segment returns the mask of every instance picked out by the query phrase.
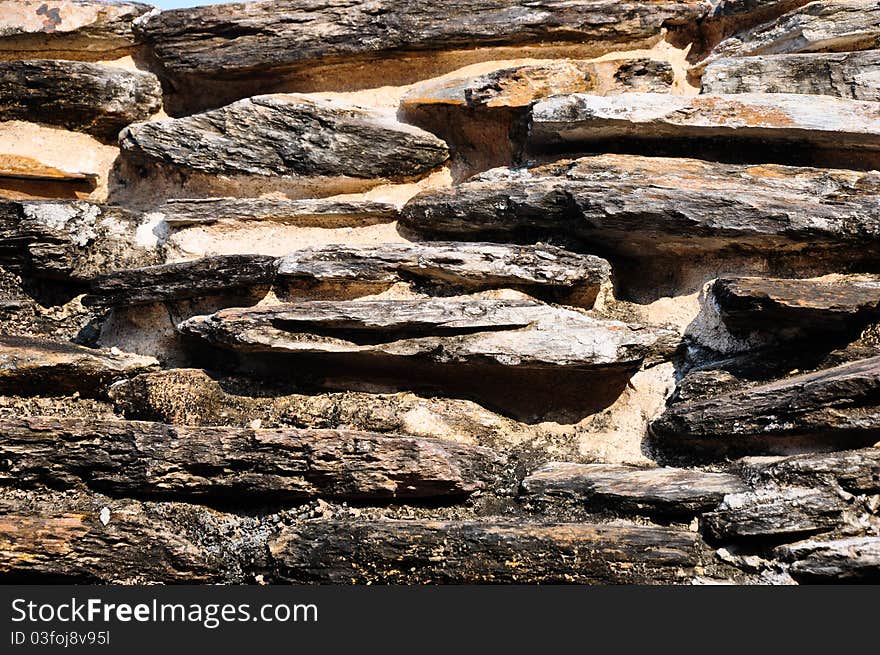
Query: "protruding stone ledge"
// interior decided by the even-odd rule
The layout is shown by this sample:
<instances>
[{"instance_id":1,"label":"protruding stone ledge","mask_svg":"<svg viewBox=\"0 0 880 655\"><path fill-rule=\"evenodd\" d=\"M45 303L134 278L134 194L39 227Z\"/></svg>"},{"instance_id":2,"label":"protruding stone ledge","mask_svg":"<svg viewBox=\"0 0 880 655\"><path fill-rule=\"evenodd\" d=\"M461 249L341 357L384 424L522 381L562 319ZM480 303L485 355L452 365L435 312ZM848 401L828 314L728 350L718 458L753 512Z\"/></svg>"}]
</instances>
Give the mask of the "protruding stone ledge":
<instances>
[{"instance_id":1,"label":"protruding stone ledge","mask_svg":"<svg viewBox=\"0 0 880 655\"><path fill-rule=\"evenodd\" d=\"M104 141L115 143L119 132L130 123L146 120L162 107L162 94L158 79L150 73L88 63L37 59L21 61L0 62L0 120L22 120L58 126L91 134Z\"/></svg>"},{"instance_id":2,"label":"protruding stone ledge","mask_svg":"<svg viewBox=\"0 0 880 655\"><path fill-rule=\"evenodd\" d=\"M496 482L500 462L489 449L420 438L342 430L252 429L225 427L174 427L158 423L40 417L24 419L0 419L0 454L6 464L0 477L13 486L40 484L57 488L85 485L95 491L131 497L172 499L240 506L278 502L299 502L316 497L352 500L393 501L421 499L461 498Z\"/></svg>"},{"instance_id":3,"label":"protruding stone ledge","mask_svg":"<svg viewBox=\"0 0 880 655\"><path fill-rule=\"evenodd\" d=\"M742 462L742 471L745 478L756 484L770 484L809 487L823 486L842 490L850 494L880 494L880 446L856 450L828 453L808 454L782 458L748 458Z\"/></svg>"},{"instance_id":4,"label":"protruding stone ledge","mask_svg":"<svg viewBox=\"0 0 880 655\"><path fill-rule=\"evenodd\" d=\"M300 583L379 583L390 584L462 583L653 584L688 583L702 563L700 537L688 531L621 524L603 525L564 523L529 523L494 520L453 522L451 521L314 521L284 530L268 544L282 580Z\"/></svg>"},{"instance_id":5,"label":"protruding stone ledge","mask_svg":"<svg viewBox=\"0 0 880 655\"><path fill-rule=\"evenodd\" d=\"M39 1L3 0L0 4L0 60L30 59L34 57L91 61L115 59L132 53L136 45L136 39L132 31L132 22L152 9L151 5L134 2L107 2L95 0L43 0Z\"/></svg>"},{"instance_id":6,"label":"protruding stone ledge","mask_svg":"<svg viewBox=\"0 0 880 655\"><path fill-rule=\"evenodd\" d=\"M221 105L234 99L283 90L311 91L328 90L344 90L408 84L477 62L519 57L594 56L612 51L646 47L658 42L665 26L681 26L702 17L708 8L704 2L608 2L597 0L568 4L546 3L539 6L522 0L478 0L445 5L422 1L383 0L369 5L351 0L331 5L305 5L294 0L278 0L160 12L141 22L137 27L151 47L166 77L166 87L173 92L169 108L176 113Z\"/></svg>"},{"instance_id":7,"label":"protruding stone ledge","mask_svg":"<svg viewBox=\"0 0 880 655\"><path fill-rule=\"evenodd\" d=\"M327 387L357 390L430 390L477 399L529 419L559 411L576 411L582 416L613 403L643 361L659 362L671 355L680 341L672 331L592 318L572 310L554 308L538 302L522 300L478 300L466 298L435 298L414 300L313 301L262 308L222 310L210 316L194 317L179 325L183 333L239 353L239 367L258 371L270 365L277 376L279 354L296 357L292 375ZM586 384L590 394L582 393Z\"/></svg>"},{"instance_id":8,"label":"protruding stone ledge","mask_svg":"<svg viewBox=\"0 0 880 655\"><path fill-rule=\"evenodd\" d=\"M880 357L874 357L803 375L799 375L708 399L681 403L672 406L650 426L657 446L664 452L677 452L699 457L721 457L734 454L789 454L810 451L831 451L872 445L876 442L880 412L876 403L880 374Z\"/></svg>"},{"instance_id":9,"label":"protruding stone ledge","mask_svg":"<svg viewBox=\"0 0 880 655\"><path fill-rule=\"evenodd\" d=\"M619 512L667 516L691 516L717 507L726 494L743 492L748 489L738 476L722 473L712 473L695 470L668 468L642 468L604 464L580 464L556 462L544 466L523 479L522 488L527 497L546 500L559 499L572 499L586 504L587 509L608 509Z\"/></svg>"},{"instance_id":10,"label":"protruding stone ledge","mask_svg":"<svg viewBox=\"0 0 880 655\"><path fill-rule=\"evenodd\" d=\"M212 191L206 195L222 195L226 185L237 196L258 196L270 189L309 196L362 191L383 182L412 180L426 174L441 165L449 157L446 144L434 136L415 127L399 123L385 113L335 102L294 95L270 95L249 98L215 110L178 119L166 119L132 125L120 133L120 144L129 172L142 169L146 174L178 178L184 193L202 188Z\"/></svg>"},{"instance_id":11,"label":"protruding stone ledge","mask_svg":"<svg viewBox=\"0 0 880 655\"><path fill-rule=\"evenodd\" d=\"M42 338L6 336L0 336L0 392L22 395L34 393L43 395L52 393L60 395L78 392L84 395L103 395L113 382L158 368L158 362L151 357L86 348L70 343L64 343Z\"/></svg>"},{"instance_id":12,"label":"protruding stone ledge","mask_svg":"<svg viewBox=\"0 0 880 655\"><path fill-rule=\"evenodd\" d=\"M877 173L767 165L751 166L714 163L700 160L606 154L525 169L494 169L450 189L427 191L414 197L404 208L400 222L406 229L435 238L533 242L539 239L566 237L583 240L596 252L639 261L674 258L682 267L707 256L761 256L777 258L809 252L809 266L835 273L856 262L873 262L880 253L880 223L877 218L880 177Z\"/></svg>"},{"instance_id":13,"label":"protruding stone ledge","mask_svg":"<svg viewBox=\"0 0 880 655\"><path fill-rule=\"evenodd\" d=\"M877 104L828 96L773 93L749 93L688 97L665 94L629 93L610 97L576 94L556 96L537 103L533 108L527 147L532 151L559 150L573 152L613 146L618 151L669 153L703 153L704 157L759 164L769 161L871 170L880 163L880 113Z\"/></svg>"},{"instance_id":14,"label":"protruding stone ledge","mask_svg":"<svg viewBox=\"0 0 880 655\"><path fill-rule=\"evenodd\" d=\"M875 582L880 579L880 536L866 536L823 541L819 540L811 540L783 546L776 549L775 554L784 561L791 562L789 572L796 579L807 583L814 582Z\"/></svg>"},{"instance_id":15,"label":"protruding stone ledge","mask_svg":"<svg viewBox=\"0 0 880 655\"><path fill-rule=\"evenodd\" d=\"M603 259L588 255L580 255L552 246L523 246L486 243L425 242L419 243L350 247L343 244L304 249L280 259L278 270L278 286L287 284L297 288L325 290L332 295L333 289L361 285L365 293L378 292L397 282L410 281L450 287L464 291L509 288L520 290L543 298L586 307L592 306L602 285L610 280L611 266Z\"/></svg>"},{"instance_id":16,"label":"protruding stone ledge","mask_svg":"<svg viewBox=\"0 0 880 655\"><path fill-rule=\"evenodd\" d=\"M880 101L880 50L871 50L863 52L776 55L723 58L715 61L706 68L701 81L703 93L714 94L755 93L789 93L826 95L864 101Z\"/></svg>"}]
</instances>

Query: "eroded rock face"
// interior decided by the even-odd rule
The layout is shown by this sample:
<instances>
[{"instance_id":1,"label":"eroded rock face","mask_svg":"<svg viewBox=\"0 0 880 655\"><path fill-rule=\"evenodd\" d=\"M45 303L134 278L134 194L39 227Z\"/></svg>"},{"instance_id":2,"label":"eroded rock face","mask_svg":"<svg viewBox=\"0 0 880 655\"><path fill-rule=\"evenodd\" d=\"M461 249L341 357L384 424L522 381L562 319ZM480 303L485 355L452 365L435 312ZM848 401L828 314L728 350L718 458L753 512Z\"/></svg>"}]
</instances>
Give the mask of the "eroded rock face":
<instances>
[{"instance_id":1,"label":"eroded rock face","mask_svg":"<svg viewBox=\"0 0 880 655\"><path fill-rule=\"evenodd\" d=\"M182 176L184 182L190 177L220 175L240 180L245 184L241 195L258 195L265 180L320 190L326 187L325 195L336 189L362 190L388 180L402 181L420 176L441 165L448 157L446 145L434 136L417 128L394 122L393 118L375 111L296 95L254 96L219 109L179 119L167 119L133 125L120 134L120 146L130 165Z\"/></svg>"},{"instance_id":2,"label":"eroded rock face","mask_svg":"<svg viewBox=\"0 0 880 655\"><path fill-rule=\"evenodd\" d=\"M591 1L574 4L553 2L536 6L520 0L460 1L450 8L426 1L406 2L387 0L366 4L348 0L328 6L304 5L294 0L275 0L271 2L252 2L233 7L213 6L163 12L140 23L138 29L151 46L176 97L170 105L173 112L216 106L241 97L279 90L325 90L330 79L349 88L404 84L416 81L426 68L438 74L467 63L499 59L500 48L540 46L576 46L573 51L590 55L648 45L659 40L663 25L681 25L704 14L704 3L672 2L655 3ZM194 20L201 26L197 32L189 29Z\"/></svg>"},{"instance_id":3,"label":"eroded rock face","mask_svg":"<svg viewBox=\"0 0 880 655\"><path fill-rule=\"evenodd\" d=\"M797 376L708 399L672 405L651 427L659 448L717 457L729 453L779 453L846 449L858 445L873 445L877 440L876 424L879 414L874 400L880 372L880 358L874 357L811 373Z\"/></svg>"},{"instance_id":4,"label":"eroded rock face","mask_svg":"<svg viewBox=\"0 0 880 655\"><path fill-rule=\"evenodd\" d=\"M527 147L536 151L552 148L572 151L610 147L610 141L624 141L623 147L643 152L648 148L673 150L685 144L690 151L703 150L715 158L758 163L801 159L801 163L869 169L877 166L880 149L880 104L822 96L805 97L795 94L771 93L745 93L689 97L660 94L632 93L609 97L575 94L553 97L536 104L532 111Z\"/></svg>"},{"instance_id":5,"label":"eroded rock face","mask_svg":"<svg viewBox=\"0 0 880 655\"><path fill-rule=\"evenodd\" d=\"M779 547L776 551L782 559L791 562L791 573L796 579L808 582L847 582L852 581L873 582L880 578L880 537L857 537L824 541L820 540L810 540Z\"/></svg>"},{"instance_id":6,"label":"eroded rock face","mask_svg":"<svg viewBox=\"0 0 880 655\"><path fill-rule=\"evenodd\" d=\"M157 78L151 73L80 62L44 60L0 61L0 120L23 120L59 126L91 134L106 142L115 142L120 130L134 122L146 120L160 109L162 104L161 88Z\"/></svg>"},{"instance_id":7,"label":"eroded rock face","mask_svg":"<svg viewBox=\"0 0 880 655\"><path fill-rule=\"evenodd\" d=\"M774 55L722 58L715 61L708 66L702 76L702 92L709 94L756 93L789 93L826 95L857 100L877 102L880 98L880 49L860 52Z\"/></svg>"},{"instance_id":8,"label":"eroded rock face","mask_svg":"<svg viewBox=\"0 0 880 655\"><path fill-rule=\"evenodd\" d=\"M95 0L4 0L0 5L0 60L28 59L36 57L93 61L114 59L131 53L137 43L132 28L133 21L151 10L150 5L136 2L106 2Z\"/></svg>"}]
</instances>

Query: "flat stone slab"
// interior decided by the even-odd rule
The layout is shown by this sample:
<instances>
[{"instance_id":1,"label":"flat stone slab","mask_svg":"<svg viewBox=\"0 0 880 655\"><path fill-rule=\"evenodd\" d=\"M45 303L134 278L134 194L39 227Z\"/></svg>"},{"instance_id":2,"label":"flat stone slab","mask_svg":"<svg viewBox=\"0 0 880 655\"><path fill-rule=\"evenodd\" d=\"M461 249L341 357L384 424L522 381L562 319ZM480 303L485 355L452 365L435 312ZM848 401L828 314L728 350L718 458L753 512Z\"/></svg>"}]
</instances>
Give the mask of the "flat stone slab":
<instances>
[{"instance_id":1,"label":"flat stone slab","mask_svg":"<svg viewBox=\"0 0 880 655\"><path fill-rule=\"evenodd\" d=\"M771 21L734 35L718 44L700 65L704 65L721 57L743 57L759 55L811 52L841 52L873 49L880 46L880 7L872 0L820 0L795 9Z\"/></svg>"},{"instance_id":2,"label":"flat stone slab","mask_svg":"<svg viewBox=\"0 0 880 655\"><path fill-rule=\"evenodd\" d=\"M0 120L23 120L62 127L91 134L106 142L115 142L120 130L132 123L148 119L162 107L162 94L158 79L151 73L82 62L38 59L34 60L0 62Z\"/></svg>"},{"instance_id":3,"label":"flat stone slab","mask_svg":"<svg viewBox=\"0 0 880 655\"><path fill-rule=\"evenodd\" d=\"M480 521L314 521L284 530L269 542L270 553L283 580L300 583L361 584L375 582L398 584L450 583L663 584L688 582L702 558L699 536L691 532L668 528L627 525L597 525L577 523L529 523L484 519Z\"/></svg>"},{"instance_id":4,"label":"flat stone slab","mask_svg":"<svg viewBox=\"0 0 880 655\"><path fill-rule=\"evenodd\" d=\"M776 548L775 554L784 561L791 562L789 572L794 578L808 583L813 582L876 582L880 577L880 537L873 536L826 540L809 540Z\"/></svg>"},{"instance_id":5,"label":"flat stone slab","mask_svg":"<svg viewBox=\"0 0 880 655\"><path fill-rule=\"evenodd\" d=\"M158 368L158 362L152 357L87 348L70 343L55 342L49 339L30 337L0 336L0 392L21 395L30 393L45 394L67 394L77 392L87 395L103 394L113 382Z\"/></svg>"},{"instance_id":6,"label":"flat stone slab","mask_svg":"<svg viewBox=\"0 0 880 655\"><path fill-rule=\"evenodd\" d=\"M743 492L748 489L738 476L721 473L712 473L696 470L669 468L640 468L629 466L602 464L583 464L556 462L545 465L526 477L521 485L526 496L549 500L555 498L570 498L586 503L587 508L609 509L626 513L630 512L651 515L691 516L717 507L726 494Z\"/></svg>"},{"instance_id":7,"label":"flat stone slab","mask_svg":"<svg viewBox=\"0 0 880 655\"><path fill-rule=\"evenodd\" d=\"M874 447L855 450L827 453L804 454L783 458L748 458L742 461L742 470L744 477L754 484L768 484L810 487L824 486L842 490L850 494L880 494L880 448Z\"/></svg>"},{"instance_id":8,"label":"flat stone slab","mask_svg":"<svg viewBox=\"0 0 880 655\"><path fill-rule=\"evenodd\" d=\"M178 119L165 119L132 125L120 133L120 147L129 163L184 175L225 176L246 180L282 179L312 187L339 185L339 180L360 181L361 189L386 181L405 181L425 174L442 164L449 156L445 143L434 136L415 127L398 123L389 114L335 102L294 95L269 95L249 98L215 110Z\"/></svg>"},{"instance_id":9,"label":"flat stone slab","mask_svg":"<svg viewBox=\"0 0 880 655\"><path fill-rule=\"evenodd\" d=\"M880 50L869 50L862 52L767 55L757 56L721 58L708 65L701 78L702 92L709 94L756 93L790 93L827 95L850 99L875 102L880 101Z\"/></svg>"},{"instance_id":10,"label":"flat stone slab","mask_svg":"<svg viewBox=\"0 0 880 655\"><path fill-rule=\"evenodd\" d=\"M610 3L598 0L568 4L548 3L538 6L519 0L472 0L449 6L422 1L383 0L369 5L350 0L327 5L306 5L296 0L276 0L160 12L139 23L138 29L153 50L171 85L180 94L171 111L190 111L273 90L285 83L292 89L326 90L328 80L340 81L352 88L367 88L378 84L402 85L455 69L466 63L503 59L504 48L569 46L590 57L615 50L647 47L659 40L664 25L680 25L701 17L707 9L704 2L632 2Z\"/></svg>"},{"instance_id":11,"label":"flat stone slab","mask_svg":"<svg viewBox=\"0 0 880 655\"><path fill-rule=\"evenodd\" d=\"M680 340L672 331L596 319L577 312L526 300L477 300L465 298L434 298L410 300L313 301L250 309L230 309L184 321L179 327L183 334L200 338L203 342L238 353L238 367L267 374L292 376L329 388L352 390L415 390L476 399L527 421L557 413L585 415L611 404L623 390L628 379L644 361L658 362L672 355ZM288 363L278 355L294 357Z\"/></svg>"},{"instance_id":12,"label":"flat stone slab","mask_svg":"<svg viewBox=\"0 0 880 655\"><path fill-rule=\"evenodd\" d=\"M175 427L159 423L42 417L0 420L0 454L8 464L0 477L19 485L41 484L57 488L81 486L113 495L233 504L264 505L268 502L299 502L316 497L351 500L397 500L461 498L493 484L498 474L499 460L489 449L400 435L386 435L348 430L254 429L227 427Z\"/></svg>"},{"instance_id":13,"label":"flat stone slab","mask_svg":"<svg viewBox=\"0 0 880 655\"><path fill-rule=\"evenodd\" d=\"M630 147L644 150L654 143L666 148L688 147L692 153L705 146L713 154L763 164L769 150L774 157L783 154L789 163L796 156L806 164L871 169L880 159L880 104L826 96L777 93L740 93L689 97L667 94L629 93L606 97L583 94L560 95L541 101L533 107L527 147L534 152L550 149L578 150L626 141Z\"/></svg>"},{"instance_id":14,"label":"flat stone slab","mask_svg":"<svg viewBox=\"0 0 880 655\"><path fill-rule=\"evenodd\" d=\"M38 57L74 60L110 60L130 54L136 45L136 39L132 31L132 22L152 9L151 5L134 2L107 2L95 0L3 0L0 4L0 60L28 59Z\"/></svg>"},{"instance_id":15,"label":"flat stone slab","mask_svg":"<svg viewBox=\"0 0 880 655\"><path fill-rule=\"evenodd\" d=\"M737 334L755 332L793 338L824 333L859 332L869 323L880 318L880 275L831 275L822 278L808 279L786 279L750 277L717 279L711 284L710 292L721 319L730 331Z\"/></svg>"},{"instance_id":16,"label":"flat stone slab","mask_svg":"<svg viewBox=\"0 0 880 655\"><path fill-rule=\"evenodd\" d=\"M652 423L651 429L659 448L717 457L732 453L747 454L775 454L798 453L807 450L837 450L872 445L876 442L880 410L875 402L880 381L880 357L873 357L808 374L800 375L703 400L678 403L668 408L664 414Z\"/></svg>"},{"instance_id":17,"label":"flat stone slab","mask_svg":"<svg viewBox=\"0 0 880 655\"><path fill-rule=\"evenodd\" d=\"M839 272L843 262L874 261L880 252L879 200L880 176L876 173L769 165L751 166L715 163L701 160L605 154L525 169L494 169L450 189L427 191L415 196L404 208L400 223L409 230L432 238L534 241L554 237L574 237L603 252L642 261L671 256L684 263L708 254L796 254L809 248L811 262Z\"/></svg>"},{"instance_id":18,"label":"flat stone slab","mask_svg":"<svg viewBox=\"0 0 880 655\"><path fill-rule=\"evenodd\" d=\"M278 273L279 282L288 282L296 286L318 286L329 288L358 284L379 291L397 282L408 281L449 286L466 291L476 291L496 288L514 288L541 297L591 308L602 284L610 280L611 266L599 257L577 254L552 246L523 246L487 243L425 242L402 244L384 244L373 246L347 246L343 244L301 249L279 260Z\"/></svg>"},{"instance_id":19,"label":"flat stone slab","mask_svg":"<svg viewBox=\"0 0 880 655\"><path fill-rule=\"evenodd\" d=\"M357 227L382 223L391 223L399 218L399 210L395 204L365 200L340 200L332 198L291 200L260 198L201 198L169 200L155 209L155 213L160 214L167 225L174 228L208 225L220 222L236 222L265 221L307 227L335 228L340 227Z\"/></svg>"}]
</instances>

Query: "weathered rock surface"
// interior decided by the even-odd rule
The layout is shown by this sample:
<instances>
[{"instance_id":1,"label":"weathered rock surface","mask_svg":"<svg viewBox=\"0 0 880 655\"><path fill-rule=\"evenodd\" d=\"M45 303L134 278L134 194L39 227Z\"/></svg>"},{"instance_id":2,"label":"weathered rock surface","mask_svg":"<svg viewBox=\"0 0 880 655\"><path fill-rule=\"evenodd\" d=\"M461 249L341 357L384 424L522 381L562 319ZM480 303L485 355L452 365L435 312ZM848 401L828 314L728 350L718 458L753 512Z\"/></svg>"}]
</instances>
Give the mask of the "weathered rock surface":
<instances>
[{"instance_id":1,"label":"weathered rock surface","mask_svg":"<svg viewBox=\"0 0 880 655\"><path fill-rule=\"evenodd\" d=\"M197 260L115 271L92 279L90 283L90 294L83 299L84 305L123 306L203 297L225 293L231 294L256 287L270 287L274 280L277 268L276 258L262 255L218 255Z\"/></svg>"},{"instance_id":2,"label":"weathered rock surface","mask_svg":"<svg viewBox=\"0 0 880 655\"><path fill-rule=\"evenodd\" d=\"M754 484L770 484L809 487L823 486L833 488L839 488L850 494L880 494L880 448L875 447L849 451L799 455L780 459L758 458L748 458L743 461L743 475Z\"/></svg>"},{"instance_id":3,"label":"weathered rock surface","mask_svg":"<svg viewBox=\"0 0 880 655\"><path fill-rule=\"evenodd\" d=\"M122 208L75 201L0 201L0 264L16 272L39 278L85 280L107 271L119 268L142 266L155 263L161 258L155 249L132 243L132 235L139 224L139 214Z\"/></svg>"},{"instance_id":4,"label":"weathered rock surface","mask_svg":"<svg viewBox=\"0 0 880 655\"><path fill-rule=\"evenodd\" d=\"M845 507L842 501L834 495L822 490L798 488L779 490L762 490L728 495L716 511L703 515L702 519L710 535L715 539L760 538L764 539L785 538L795 535L805 535L829 531L840 525Z\"/></svg>"},{"instance_id":5,"label":"weathered rock surface","mask_svg":"<svg viewBox=\"0 0 880 655\"><path fill-rule=\"evenodd\" d=\"M313 521L282 531L268 546L281 578L293 582L350 583L571 583L584 584L683 583L693 576L702 559L699 538L691 532L665 528L628 525L542 524L487 520L454 522L432 521Z\"/></svg>"},{"instance_id":6,"label":"weathered rock surface","mask_svg":"<svg viewBox=\"0 0 880 655\"><path fill-rule=\"evenodd\" d=\"M129 165L183 176L184 180L195 175L222 175L257 185L249 191L242 189L241 195L257 195L265 190L264 180L275 180L300 185L303 189L358 191L388 180L402 181L423 175L442 164L448 157L446 145L434 136L415 127L395 122L392 117L377 111L329 101L294 95L275 95L249 98L215 110L178 119L166 119L132 125L120 134L120 145Z\"/></svg>"},{"instance_id":7,"label":"weathered rock surface","mask_svg":"<svg viewBox=\"0 0 880 655\"><path fill-rule=\"evenodd\" d=\"M792 576L805 582L847 582L851 581L876 582L880 577L880 537L870 536L825 541L811 540L783 546L776 549L777 557L791 563L789 571Z\"/></svg>"},{"instance_id":8,"label":"weathered rock surface","mask_svg":"<svg viewBox=\"0 0 880 655\"><path fill-rule=\"evenodd\" d=\"M570 151L613 147L619 152L621 147L643 152L672 151L705 152L723 160L759 163L774 161L870 169L880 161L880 104L816 95L747 93L690 97L665 94L629 93L607 97L579 94L557 96L541 101L533 107L528 142L529 150L561 149Z\"/></svg>"},{"instance_id":9,"label":"weathered rock surface","mask_svg":"<svg viewBox=\"0 0 880 655\"><path fill-rule=\"evenodd\" d=\"M164 583L254 582L253 572L266 569L266 530L258 520L218 512L197 506L171 502L149 503L78 493L22 492L0 488L0 579L25 583L135 584Z\"/></svg>"},{"instance_id":10,"label":"weathered rock surface","mask_svg":"<svg viewBox=\"0 0 880 655\"><path fill-rule=\"evenodd\" d=\"M802 338L806 335L841 332L858 334L867 324L880 318L880 275L833 275L814 279L740 278L724 278L714 281L711 286L712 300L717 307L720 318L732 333L741 335L756 332L775 335L784 338Z\"/></svg>"},{"instance_id":11,"label":"weathered rock surface","mask_svg":"<svg viewBox=\"0 0 880 655\"><path fill-rule=\"evenodd\" d=\"M0 153L0 199L85 198L94 192L99 183L100 173L92 166L61 166L46 161L40 158L10 153Z\"/></svg>"},{"instance_id":12,"label":"weathered rock surface","mask_svg":"<svg viewBox=\"0 0 880 655\"><path fill-rule=\"evenodd\" d=\"M823 0L808 4L785 14L774 20L733 36L717 45L702 65L721 57L740 57L758 55L810 52L840 52L872 49L880 46L880 8L874 0Z\"/></svg>"},{"instance_id":13,"label":"weathered rock surface","mask_svg":"<svg viewBox=\"0 0 880 655\"><path fill-rule=\"evenodd\" d=\"M0 62L0 120L24 120L59 126L91 134L105 141L115 141L120 130L132 123L145 120L158 111L162 104L161 88L157 78L150 73L82 62L47 60L27 60L21 61Z\"/></svg>"},{"instance_id":14,"label":"weathered rock surface","mask_svg":"<svg viewBox=\"0 0 880 655\"><path fill-rule=\"evenodd\" d=\"M796 453L805 450L834 450L873 445L877 440L877 425L880 415L876 402L878 385L880 381L880 357L874 357L803 375L799 375L709 399L673 405L659 418L653 422L651 429L660 448L716 456L731 453L751 454Z\"/></svg>"},{"instance_id":15,"label":"weathered rock surface","mask_svg":"<svg viewBox=\"0 0 880 655\"><path fill-rule=\"evenodd\" d=\"M517 161L527 132L530 109L535 102L551 95L578 93L610 95L633 91L668 92L674 81L674 70L669 62L640 58L593 62L566 60L501 69L478 76L431 81L417 86L402 97L399 112L407 122L416 125L441 137L452 147L457 165L463 168L462 176Z\"/></svg>"},{"instance_id":16,"label":"weathered rock surface","mask_svg":"<svg viewBox=\"0 0 880 655\"><path fill-rule=\"evenodd\" d=\"M326 90L328 80L348 88L406 84L471 63L504 58L505 48L538 46L536 53L551 46L566 46L585 56L649 45L659 40L664 25L682 25L705 14L705 3L671 2L656 3L592 1L573 4L554 2L536 5L520 0L468 1L442 7L427 1L406 2L387 0L367 5L350 0L327 5L305 5L295 0L276 1L169 11L148 18L138 26L163 69L169 88L177 92L171 111L184 111L223 104L233 99L278 90Z\"/></svg>"},{"instance_id":17,"label":"weathered rock surface","mask_svg":"<svg viewBox=\"0 0 880 655\"><path fill-rule=\"evenodd\" d=\"M148 371L157 367L158 363L154 358L123 353L119 354L41 338L6 336L0 336L0 392L21 394L34 393L46 394L53 393L59 394L79 392L85 395L103 394L114 381Z\"/></svg>"},{"instance_id":18,"label":"weathered rock surface","mask_svg":"<svg viewBox=\"0 0 880 655\"><path fill-rule=\"evenodd\" d=\"M790 93L827 95L863 101L880 101L880 50L871 50L862 52L776 55L723 58L715 61L707 67L702 76L702 92L710 94L759 93Z\"/></svg>"},{"instance_id":19,"label":"weathered rock surface","mask_svg":"<svg viewBox=\"0 0 880 655\"><path fill-rule=\"evenodd\" d=\"M541 297L587 307L592 306L602 284L610 280L611 267L604 259L588 255L580 255L552 246L522 246L486 243L427 242L359 247L348 247L342 244L303 249L280 259L278 269L279 283L288 282L296 286L332 288L347 285L363 285L365 292L380 291L394 283L406 280L422 283L445 285L458 289L473 291L495 288L513 288Z\"/></svg>"},{"instance_id":20,"label":"weathered rock surface","mask_svg":"<svg viewBox=\"0 0 880 655\"><path fill-rule=\"evenodd\" d=\"M210 344L238 351L245 370L257 370L267 365L277 370L278 354L297 355L296 375L333 388L358 389L358 380L369 380L369 386L358 390L376 390L378 384L388 384L390 389L434 389L458 397L474 397L526 418L555 411L589 411L608 406L622 391L628 379L646 358L656 361L671 354L678 342L678 336L668 331L591 318L571 310L558 309L530 300L477 300L457 298L423 300L373 300L338 302L313 301L262 308L222 310L210 316L193 317L179 326L182 333L200 337ZM262 362L259 353L276 355Z\"/></svg>"},{"instance_id":21,"label":"weathered rock surface","mask_svg":"<svg viewBox=\"0 0 880 655\"><path fill-rule=\"evenodd\" d=\"M173 228L212 224L218 222L265 221L309 227L335 228L340 227L355 227L396 221L399 216L399 209L394 204L364 200L341 200L330 198L291 200L258 198L203 198L199 199L171 199L159 206L154 212L161 215L166 224Z\"/></svg>"},{"instance_id":22,"label":"weathered rock surface","mask_svg":"<svg viewBox=\"0 0 880 655\"><path fill-rule=\"evenodd\" d=\"M679 516L693 515L717 507L726 494L744 492L747 488L739 477L729 474L670 468L642 468L604 464L581 464L556 462L548 464L529 475L521 483L526 496L545 499L572 498L586 503L588 508L604 508L624 512Z\"/></svg>"},{"instance_id":23,"label":"weathered rock surface","mask_svg":"<svg viewBox=\"0 0 880 655\"><path fill-rule=\"evenodd\" d=\"M132 29L133 21L152 9L148 4L129 2L107 2L95 0L4 0L0 5L0 60L26 59L35 57L77 60L108 60L124 56L134 49L136 42Z\"/></svg>"},{"instance_id":24,"label":"weathered rock surface","mask_svg":"<svg viewBox=\"0 0 880 655\"><path fill-rule=\"evenodd\" d=\"M245 427L259 420L263 427L334 428L439 438L477 445L500 445L518 442L525 437L525 426L490 412L469 401L438 397L423 398L410 393L384 394L356 392L301 394L259 392L243 393L231 380L214 380L199 369L175 369L146 373L113 385L109 393L115 405L127 418L183 425L225 425Z\"/></svg>"},{"instance_id":25,"label":"weathered rock surface","mask_svg":"<svg viewBox=\"0 0 880 655\"><path fill-rule=\"evenodd\" d=\"M248 429L225 427L174 427L157 423L45 418L0 420L0 452L6 464L1 478L8 484L31 486L38 483L57 488L84 484L96 491L133 497L212 501L234 505L300 501L314 497L366 500L462 497L491 484L499 461L485 448L397 435L387 436L356 431L279 429Z\"/></svg>"},{"instance_id":26,"label":"weathered rock surface","mask_svg":"<svg viewBox=\"0 0 880 655\"><path fill-rule=\"evenodd\" d=\"M603 155L521 170L497 169L450 189L424 192L405 205L400 221L406 228L427 235L454 239L529 240L565 236L582 239L599 252L639 259L661 256L681 257L684 264L708 253L781 254L808 250L813 264L821 266L826 257L834 256L827 269L839 270L843 261L864 261L863 256L877 257L880 228L877 218L880 177L875 173L776 166L741 166L688 159Z\"/></svg>"}]
</instances>

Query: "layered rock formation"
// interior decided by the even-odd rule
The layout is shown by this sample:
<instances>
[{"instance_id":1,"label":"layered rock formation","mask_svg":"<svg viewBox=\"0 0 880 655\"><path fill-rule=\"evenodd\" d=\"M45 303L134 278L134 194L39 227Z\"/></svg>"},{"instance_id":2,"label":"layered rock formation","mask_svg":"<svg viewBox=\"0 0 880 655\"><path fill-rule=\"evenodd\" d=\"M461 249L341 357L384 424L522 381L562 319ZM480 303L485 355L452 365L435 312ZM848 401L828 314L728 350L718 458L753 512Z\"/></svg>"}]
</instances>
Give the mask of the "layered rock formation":
<instances>
[{"instance_id":1,"label":"layered rock formation","mask_svg":"<svg viewBox=\"0 0 880 655\"><path fill-rule=\"evenodd\" d=\"M875 582L880 578L880 218L880 113L877 4L872 1L749 0L636 2L313 2L268 0L160 12L135 2L25 1L0 4L0 582L149 583L522 583L639 584Z\"/></svg>"}]
</instances>

